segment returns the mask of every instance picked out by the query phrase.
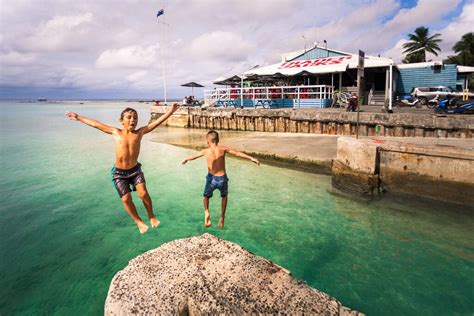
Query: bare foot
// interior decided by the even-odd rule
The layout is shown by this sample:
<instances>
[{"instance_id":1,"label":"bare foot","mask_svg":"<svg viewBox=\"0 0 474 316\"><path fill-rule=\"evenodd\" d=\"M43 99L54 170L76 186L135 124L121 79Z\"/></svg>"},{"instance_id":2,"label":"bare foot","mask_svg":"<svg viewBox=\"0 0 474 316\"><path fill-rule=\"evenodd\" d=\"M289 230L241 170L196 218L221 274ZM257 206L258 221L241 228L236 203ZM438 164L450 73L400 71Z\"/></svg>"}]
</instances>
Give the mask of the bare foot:
<instances>
[{"instance_id":1,"label":"bare foot","mask_svg":"<svg viewBox=\"0 0 474 316\"><path fill-rule=\"evenodd\" d=\"M146 233L149 228L143 221L137 221L136 223L141 234L142 234Z\"/></svg>"},{"instance_id":2,"label":"bare foot","mask_svg":"<svg viewBox=\"0 0 474 316\"><path fill-rule=\"evenodd\" d=\"M217 226L220 228L223 228L224 226L224 219L220 218Z\"/></svg>"},{"instance_id":3,"label":"bare foot","mask_svg":"<svg viewBox=\"0 0 474 316\"><path fill-rule=\"evenodd\" d=\"M153 218L150 218L150 223L152 228L156 228L160 225L160 221L155 217L151 217Z\"/></svg>"},{"instance_id":4,"label":"bare foot","mask_svg":"<svg viewBox=\"0 0 474 316\"><path fill-rule=\"evenodd\" d=\"M210 215L209 211L205 211L205 227L209 227L211 226Z\"/></svg>"}]
</instances>

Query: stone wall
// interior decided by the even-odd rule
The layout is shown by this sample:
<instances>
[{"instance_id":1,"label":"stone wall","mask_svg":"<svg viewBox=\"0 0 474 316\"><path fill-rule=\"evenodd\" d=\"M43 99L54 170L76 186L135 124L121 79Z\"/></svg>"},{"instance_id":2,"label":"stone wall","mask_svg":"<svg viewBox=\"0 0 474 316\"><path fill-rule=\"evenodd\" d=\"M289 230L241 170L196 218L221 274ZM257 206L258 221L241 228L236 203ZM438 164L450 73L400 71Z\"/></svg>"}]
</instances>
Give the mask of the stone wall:
<instances>
[{"instance_id":1,"label":"stone wall","mask_svg":"<svg viewBox=\"0 0 474 316\"><path fill-rule=\"evenodd\" d=\"M474 154L472 150L452 147L414 145L396 142L376 143L372 140L341 137L338 141L337 148L337 158L333 161L332 170L332 185L342 191L368 196L374 196L387 192L417 196L474 207Z\"/></svg>"},{"instance_id":2,"label":"stone wall","mask_svg":"<svg viewBox=\"0 0 474 316\"><path fill-rule=\"evenodd\" d=\"M238 109L210 108L206 109L186 107L181 107L166 123L171 126L211 129L275 132L307 133L337 135L355 135L357 126L357 113L315 109ZM391 114L361 112L359 122L359 136L429 137L471 138L474 133L474 115L451 115L445 116L430 114L396 113ZM151 120L155 119L167 111L167 107L159 107L153 106Z\"/></svg>"}]
</instances>

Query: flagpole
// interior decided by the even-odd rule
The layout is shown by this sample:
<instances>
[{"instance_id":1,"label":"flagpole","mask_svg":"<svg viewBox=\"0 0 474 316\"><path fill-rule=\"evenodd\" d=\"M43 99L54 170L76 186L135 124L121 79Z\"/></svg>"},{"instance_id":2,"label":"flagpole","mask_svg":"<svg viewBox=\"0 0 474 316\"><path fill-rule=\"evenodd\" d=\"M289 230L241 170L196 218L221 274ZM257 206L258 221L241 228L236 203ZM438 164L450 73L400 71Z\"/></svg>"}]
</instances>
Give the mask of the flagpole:
<instances>
[{"instance_id":1,"label":"flagpole","mask_svg":"<svg viewBox=\"0 0 474 316\"><path fill-rule=\"evenodd\" d=\"M166 74L166 33L167 29L170 25L165 22L159 21L157 22L164 25L163 36L163 45L162 49L163 65L163 79L164 99L164 103L166 106L167 102L167 93ZM160 15L164 15L164 9L160 10L157 16L157 19Z\"/></svg>"},{"instance_id":2,"label":"flagpole","mask_svg":"<svg viewBox=\"0 0 474 316\"><path fill-rule=\"evenodd\" d=\"M164 102L166 106L167 104L167 94L166 75L166 52L167 28L170 25L166 24L165 25L164 32L164 36L163 55L163 64L164 62L163 68L164 86Z\"/></svg>"}]
</instances>

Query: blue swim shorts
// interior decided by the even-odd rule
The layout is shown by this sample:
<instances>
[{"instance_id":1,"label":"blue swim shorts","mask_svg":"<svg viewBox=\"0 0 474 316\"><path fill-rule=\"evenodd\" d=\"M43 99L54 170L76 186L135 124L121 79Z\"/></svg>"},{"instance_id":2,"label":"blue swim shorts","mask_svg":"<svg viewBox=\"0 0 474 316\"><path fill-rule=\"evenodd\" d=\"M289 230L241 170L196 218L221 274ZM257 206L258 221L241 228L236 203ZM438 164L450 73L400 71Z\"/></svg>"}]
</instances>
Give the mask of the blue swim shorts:
<instances>
[{"instance_id":1,"label":"blue swim shorts","mask_svg":"<svg viewBox=\"0 0 474 316\"><path fill-rule=\"evenodd\" d=\"M114 166L111 171L112 181L120 197L122 197L133 190L136 191L136 186L140 183L145 183L144 175L141 169L141 165L139 162L137 165L129 169L120 169Z\"/></svg>"},{"instance_id":2,"label":"blue swim shorts","mask_svg":"<svg viewBox=\"0 0 474 316\"><path fill-rule=\"evenodd\" d=\"M206 182L204 191L203 196L206 197L211 198L213 195L213 191L217 189L220 191L221 197L226 197L228 193L228 182L229 180L226 174L222 176L216 176L210 173L206 176Z\"/></svg>"}]
</instances>

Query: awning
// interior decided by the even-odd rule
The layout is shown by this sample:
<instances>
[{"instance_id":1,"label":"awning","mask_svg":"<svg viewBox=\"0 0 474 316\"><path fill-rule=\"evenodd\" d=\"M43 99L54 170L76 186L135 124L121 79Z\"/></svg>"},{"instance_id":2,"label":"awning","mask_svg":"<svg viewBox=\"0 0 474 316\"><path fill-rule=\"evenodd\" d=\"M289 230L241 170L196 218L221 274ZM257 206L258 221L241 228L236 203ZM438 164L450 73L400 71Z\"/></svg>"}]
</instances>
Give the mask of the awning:
<instances>
[{"instance_id":1,"label":"awning","mask_svg":"<svg viewBox=\"0 0 474 316\"><path fill-rule=\"evenodd\" d=\"M474 67L458 65L457 68L457 72L460 73L474 73Z\"/></svg>"},{"instance_id":2,"label":"awning","mask_svg":"<svg viewBox=\"0 0 474 316\"><path fill-rule=\"evenodd\" d=\"M258 76L267 76L279 74L285 76L289 76L309 74L315 74L336 73L345 72L348 68L353 69L357 68L358 62L358 55L351 54L353 55L348 55L315 59L284 62L275 64L268 66L250 70L244 73L245 77ZM367 56L364 61L364 68L387 67L394 62L391 59Z\"/></svg>"},{"instance_id":3,"label":"awning","mask_svg":"<svg viewBox=\"0 0 474 316\"><path fill-rule=\"evenodd\" d=\"M235 75L228 78L225 78L221 77L215 80L213 83L217 85L225 85L240 84L241 80L241 77Z\"/></svg>"},{"instance_id":4,"label":"awning","mask_svg":"<svg viewBox=\"0 0 474 316\"><path fill-rule=\"evenodd\" d=\"M292 76L304 73L312 74L316 74L340 72L345 72L353 56L340 56L338 57L332 57L315 59L284 62L275 64L268 66L250 70L244 73L245 76L268 76L277 74L285 76Z\"/></svg>"}]
</instances>

